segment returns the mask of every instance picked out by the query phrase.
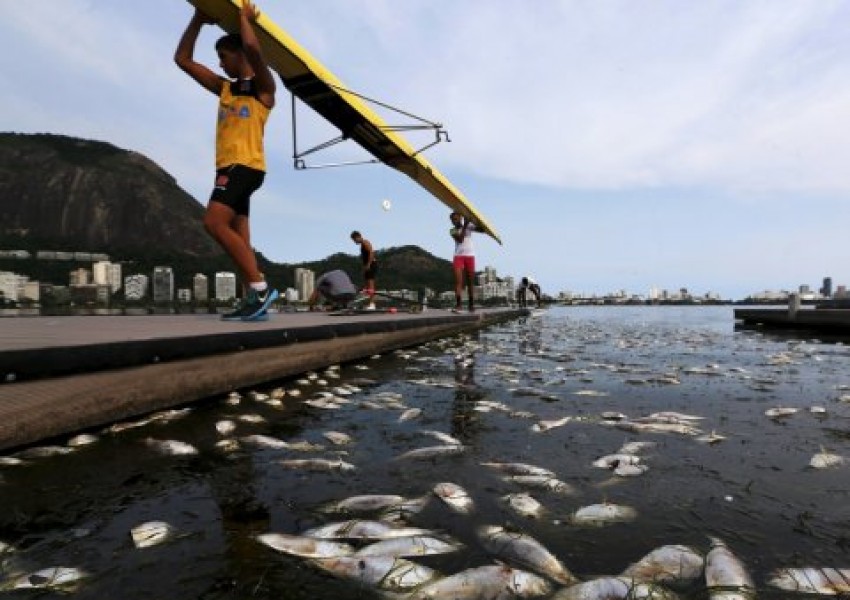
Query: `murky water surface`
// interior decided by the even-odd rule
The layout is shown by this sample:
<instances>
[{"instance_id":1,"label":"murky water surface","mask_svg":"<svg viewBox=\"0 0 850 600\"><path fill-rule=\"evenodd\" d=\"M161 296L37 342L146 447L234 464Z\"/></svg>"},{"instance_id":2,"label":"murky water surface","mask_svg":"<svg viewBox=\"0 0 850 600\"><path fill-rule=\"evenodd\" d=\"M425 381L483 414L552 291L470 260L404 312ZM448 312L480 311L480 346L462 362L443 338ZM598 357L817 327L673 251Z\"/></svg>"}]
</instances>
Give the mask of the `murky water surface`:
<instances>
[{"instance_id":1,"label":"murky water surface","mask_svg":"<svg viewBox=\"0 0 850 600\"><path fill-rule=\"evenodd\" d=\"M447 535L465 545L460 552L419 560L446 575L494 562L474 532L481 524L506 525L535 537L581 579L617 574L653 549L666 544L685 544L706 553L709 536L720 536L749 569L762 597L788 597L765 585L770 570L793 566L850 567L850 465L814 470L808 462L821 449L850 458L850 350L840 343L734 330L731 308L557 308L466 337L447 339L317 374L309 383L289 380L242 392L238 406L218 397L193 406L191 412L117 432L97 431L98 440L65 455L25 459L25 464L0 466L0 541L13 548L0 555L6 584L22 574L53 566L77 567L89 574L72 593L79 598L205 598L378 598L378 591L330 576L302 559L277 552L257 542L256 535L271 532L295 534L344 517L324 514L318 509L327 503L362 494L395 494L408 498L431 497L423 511L409 517L410 524ZM500 499L523 488L480 464L488 461L528 463L549 469L576 490L571 496L546 490L526 489L544 508L538 519L519 516ZM727 436L716 444L698 441L698 434L630 432L602 413L621 413L630 421L664 410L702 417L692 423L703 433ZM641 476L620 477L591 463L635 439L657 443L638 455L648 470ZM635 520L590 529L569 524L569 515L580 507L607 501L635 508ZM134 548L129 529L147 521L166 521L177 534L161 545ZM431 492L439 481L462 485L476 505L471 515L455 514ZM461 440L465 451L423 460L397 457L409 450L443 444L421 430L440 431ZM281 459L338 458L357 467L348 471L318 472L283 466ZM303 404L317 393L353 383L359 389L337 408L320 408ZM267 448L245 441L252 433L320 445L323 449ZM171 456L145 442L149 439L185 441L199 450L197 455ZM332 430L350 435L352 443L336 447L321 434ZM764 411L780 406L800 409L793 415L770 419ZM50 597L53 591L4 591L6 597ZM539 433L533 425L568 416L571 421ZM705 598L704 582L679 591L684 597ZM215 423L227 419L236 424L233 434L218 434ZM238 450L215 445L226 437L239 441ZM420 408L421 415L399 421L405 408ZM279 396L287 391L280 405L250 392Z\"/></svg>"}]
</instances>

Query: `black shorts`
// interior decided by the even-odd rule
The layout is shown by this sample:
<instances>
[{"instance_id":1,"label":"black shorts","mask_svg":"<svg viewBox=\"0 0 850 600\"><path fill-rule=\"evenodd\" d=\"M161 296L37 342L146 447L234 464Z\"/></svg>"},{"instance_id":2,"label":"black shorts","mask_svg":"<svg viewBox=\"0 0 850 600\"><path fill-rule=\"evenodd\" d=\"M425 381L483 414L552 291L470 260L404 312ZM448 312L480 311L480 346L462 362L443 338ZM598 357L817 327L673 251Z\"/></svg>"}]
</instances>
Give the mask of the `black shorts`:
<instances>
[{"instance_id":1,"label":"black shorts","mask_svg":"<svg viewBox=\"0 0 850 600\"><path fill-rule=\"evenodd\" d=\"M378 269L377 261L373 261L368 268L364 266L364 278L368 280L369 279L375 279Z\"/></svg>"},{"instance_id":2,"label":"black shorts","mask_svg":"<svg viewBox=\"0 0 850 600\"><path fill-rule=\"evenodd\" d=\"M250 207L250 196L262 185L266 172L241 165L235 164L216 171L215 187L209 200L224 204L234 210L237 215L249 217Z\"/></svg>"}]
</instances>

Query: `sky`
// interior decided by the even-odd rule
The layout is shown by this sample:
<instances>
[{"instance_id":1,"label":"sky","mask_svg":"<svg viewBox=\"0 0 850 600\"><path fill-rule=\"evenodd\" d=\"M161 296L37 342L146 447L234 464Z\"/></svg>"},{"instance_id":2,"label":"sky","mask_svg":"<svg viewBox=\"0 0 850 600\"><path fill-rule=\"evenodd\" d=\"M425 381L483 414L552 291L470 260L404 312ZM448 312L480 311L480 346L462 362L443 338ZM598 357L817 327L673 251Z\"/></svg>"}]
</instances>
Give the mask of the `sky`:
<instances>
[{"instance_id":1,"label":"sky","mask_svg":"<svg viewBox=\"0 0 850 600\"><path fill-rule=\"evenodd\" d=\"M477 267L494 266L499 274L537 278L545 293L648 293L650 288L712 292L734 300L762 290L795 289L803 283L817 289L826 275L850 287L850 1L832 0L264 0L257 5L352 90L443 125L450 138L424 154L496 228L504 243L476 235ZM149 156L204 205L213 182L216 99L173 65L173 52L194 10L186 0L41 0L0 4L0 67L5 78L0 131L60 134L105 141ZM266 134L268 177L252 201L252 242L272 261L294 263L357 250L348 235L357 228L378 248L414 244L450 260L453 250L447 209L407 177L383 165L294 170L290 95L281 84ZM297 107L299 150L334 137L338 133L303 104ZM195 58L218 70L213 45L221 30L211 25L202 31ZM370 157L351 144L309 159L312 164ZM413 132L404 135L417 147L433 141L433 132ZM412 122L376 108L390 123Z\"/></svg>"}]
</instances>

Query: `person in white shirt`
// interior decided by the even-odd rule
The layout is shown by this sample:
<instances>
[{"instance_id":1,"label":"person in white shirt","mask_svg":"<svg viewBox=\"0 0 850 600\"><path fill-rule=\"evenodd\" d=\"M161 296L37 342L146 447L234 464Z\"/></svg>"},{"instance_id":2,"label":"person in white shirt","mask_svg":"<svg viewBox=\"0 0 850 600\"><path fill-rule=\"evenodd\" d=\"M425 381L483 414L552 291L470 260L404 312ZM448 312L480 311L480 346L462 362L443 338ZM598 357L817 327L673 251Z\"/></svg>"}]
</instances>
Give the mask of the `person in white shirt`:
<instances>
[{"instance_id":1,"label":"person in white shirt","mask_svg":"<svg viewBox=\"0 0 850 600\"><path fill-rule=\"evenodd\" d=\"M474 312L474 292L475 258L472 240L472 234L476 229L475 224L457 212L451 212L450 217L453 226L450 230L450 234L456 243L453 260L453 268L455 280L455 289L456 303L454 311L459 312L462 308L462 294L465 281L468 293L468 307L470 312Z\"/></svg>"}]
</instances>

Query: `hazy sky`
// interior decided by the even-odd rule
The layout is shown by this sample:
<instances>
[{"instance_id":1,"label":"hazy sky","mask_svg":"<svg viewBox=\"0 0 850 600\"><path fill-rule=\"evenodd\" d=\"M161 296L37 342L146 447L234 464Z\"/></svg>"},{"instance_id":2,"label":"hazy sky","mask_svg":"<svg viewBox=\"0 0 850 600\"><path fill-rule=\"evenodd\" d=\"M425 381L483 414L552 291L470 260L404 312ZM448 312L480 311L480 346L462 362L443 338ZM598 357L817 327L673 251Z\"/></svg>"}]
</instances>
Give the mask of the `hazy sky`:
<instances>
[{"instance_id":1,"label":"hazy sky","mask_svg":"<svg viewBox=\"0 0 850 600\"><path fill-rule=\"evenodd\" d=\"M546 291L604 292L620 289L646 294L650 287L712 291L734 298L765 289L793 288L831 275L837 284L850 282L850 2L839 0L265 0L259 6L352 89L445 125L452 139L425 154L497 228L505 245L477 237L478 266L493 265L503 274L536 276ZM173 50L194 9L185 0L40 0L26 3L7 0L0 5L0 64L5 80L0 131L56 133L106 141L148 155L204 204L212 185L216 100L173 65ZM405 176L381 165L305 171L292 169L290 98L282 84L266 135L270 174L252 204L253 242L270 258L283 263L317 259L336 252L356 252L348 233L357 228L379 248L414 243L446 259L452 252L447 209ZM297 113L301 146L322 142L336 133L302 105ZM199 40L197 58L217 68L212 46L221 31L208 26ZM315 159L319 162L362 155L355 146ZM414 146L430 142L429 134L410 135ZM393 200L392 211L381 210L384 198Z\"/></svg>"}]
</instances>

